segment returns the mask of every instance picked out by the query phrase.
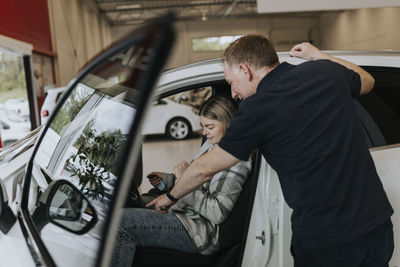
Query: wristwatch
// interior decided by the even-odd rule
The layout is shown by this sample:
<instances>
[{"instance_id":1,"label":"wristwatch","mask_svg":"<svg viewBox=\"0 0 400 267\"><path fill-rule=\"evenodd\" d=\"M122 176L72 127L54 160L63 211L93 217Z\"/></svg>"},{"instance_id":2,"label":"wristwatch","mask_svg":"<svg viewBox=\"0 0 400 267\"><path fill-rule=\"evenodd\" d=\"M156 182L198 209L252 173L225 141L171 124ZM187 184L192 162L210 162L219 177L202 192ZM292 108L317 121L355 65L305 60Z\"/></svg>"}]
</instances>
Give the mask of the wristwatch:
<instances>
[{"instance_id":1,"label":"wristwatch","mask_svg":"<svg viewBox=\"0 0 400 267\"><path fill-rule=\"evenodd\" d=\"M166 195L171 201L176 202L180 199L178 198L176 198L172 196L170 192L172 189L172 187L168 189L166 193Z\"/></svg>"}]
</instances>

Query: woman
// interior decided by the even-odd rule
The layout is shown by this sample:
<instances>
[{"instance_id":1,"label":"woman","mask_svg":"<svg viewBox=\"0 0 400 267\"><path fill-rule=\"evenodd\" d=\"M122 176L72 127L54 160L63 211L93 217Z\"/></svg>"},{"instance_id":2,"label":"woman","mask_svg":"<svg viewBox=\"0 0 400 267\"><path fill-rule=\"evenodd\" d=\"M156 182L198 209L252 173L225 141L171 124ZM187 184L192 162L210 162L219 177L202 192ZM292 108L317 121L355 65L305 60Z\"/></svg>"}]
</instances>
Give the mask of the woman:
<instances>
[{"instance_id":1,"label":"woman","mask_svg":"<svg viewBox=\"0 0 400 267\"><path fill-rule=\"evenodd\" d=\"M251 169L251 160L239 162L229 169L215 174L211 180L182 198L173 205L167 214L162 214L150 209L124 209L113 258L113 266L132 266L136 246L145 247L160 247L178 250L186 252L208 255L217 251L219 247L219 226L228 216L238 198ZM201 106L199 114L204 136L208 139L201 147L195 159L205 153L221 140L228 126L232 115L237 111L237 107L232 100L221 96L217 96L209 99ZM154 187L162 188L159 183L164 183L166 188L171 188L190 164L182 161L171 174L159 172L151 172L147 177L153 177L150 181Z\"/></svg>"}]
</instances>

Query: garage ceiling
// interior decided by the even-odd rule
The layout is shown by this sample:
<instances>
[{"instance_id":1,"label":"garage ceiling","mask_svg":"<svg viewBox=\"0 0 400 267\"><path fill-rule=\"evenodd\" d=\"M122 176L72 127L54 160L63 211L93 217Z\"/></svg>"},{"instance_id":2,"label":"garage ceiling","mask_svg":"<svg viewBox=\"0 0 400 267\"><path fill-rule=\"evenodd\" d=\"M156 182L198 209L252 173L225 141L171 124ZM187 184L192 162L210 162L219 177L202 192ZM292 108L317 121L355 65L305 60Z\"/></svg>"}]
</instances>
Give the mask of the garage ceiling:
<instances>
[{"instance_id":1,"label":"garage ceiling","mask_svg":"<svg viewBox=\"0 0 400 267\"><path fill-rule=\"evenodd\" d=\"M99 10L113 26L139 24L146 20L159 16L169 10L174 10L177 17L178 21L199 21L212 20L224 18L253 17L257 16L257 0L153 0L137 1L133 0L129 1L115 0L95 0Z\"/></svg>"}]
</instances>

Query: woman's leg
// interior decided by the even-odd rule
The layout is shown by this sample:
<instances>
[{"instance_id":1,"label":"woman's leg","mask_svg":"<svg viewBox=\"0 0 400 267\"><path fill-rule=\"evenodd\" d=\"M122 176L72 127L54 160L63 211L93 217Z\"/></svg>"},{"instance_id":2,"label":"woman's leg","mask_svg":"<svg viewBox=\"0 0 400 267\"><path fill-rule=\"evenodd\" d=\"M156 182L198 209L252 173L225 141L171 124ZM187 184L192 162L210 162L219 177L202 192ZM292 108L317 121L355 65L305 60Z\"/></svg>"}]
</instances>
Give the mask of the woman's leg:
<instances>
[{"instance_id":1,"label":"woman's leg","mask_svg":"<svg viewBox=\"0 0 400 267\"><path fill-rule=\"evenodd\" d=\"M162 214L153 210L145 209L137 209L127 208L129 209L124 209L113 255L112 266L132 266L133 258L136 250L136 246L143 247L157 247L174 249L186 252L196 253L197 250L186 230L180 221L173 213Z\"/></svg>"}]
</instances>

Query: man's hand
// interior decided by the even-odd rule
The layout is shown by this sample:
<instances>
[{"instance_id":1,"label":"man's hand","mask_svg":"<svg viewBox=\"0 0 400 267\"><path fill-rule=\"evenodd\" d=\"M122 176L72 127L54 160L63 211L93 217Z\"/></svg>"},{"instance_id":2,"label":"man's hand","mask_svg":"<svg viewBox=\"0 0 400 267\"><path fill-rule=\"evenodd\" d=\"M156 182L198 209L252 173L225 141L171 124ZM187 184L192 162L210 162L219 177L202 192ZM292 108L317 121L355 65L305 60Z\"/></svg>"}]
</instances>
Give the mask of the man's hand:
<instances>
[{"instance_id":1,"label":"man's hand","mask_svg":"<svg viewBox=\"0 0 400 267\"><path fill-rule=\"evenodd\" d=\"M290 50L289 54L290 56L295 57L302 58L306 60L308 60L329 59L329 56L321 51L317 48L308 42L304 42L296 45Z\"/></svg>"},{"instance_id":2,"label":"man's hand","mask_svg":"<svg viewBox=\"0 0 400 267\"><path fill-rule=\"evenodd\" d=\"M182 175L188 167L191 164L187 163L189 162L183 161L181 163L174 167L173 172L177 178L181 177Z\"/></svg>"},{"instance_id":3,"label":"man's hand","mask_svg":"<svg viewBox=\"0 0 400 267\"><path fill-rule=\"evenodd\" d=\"M174 204L176 202L171 201L166 195L167 194L162 194L162 195L152 201L145 206L148 207L154 206L156 211L160 212L161 213L167 213L170 206Z\"/></svg>"}]
</instances>

